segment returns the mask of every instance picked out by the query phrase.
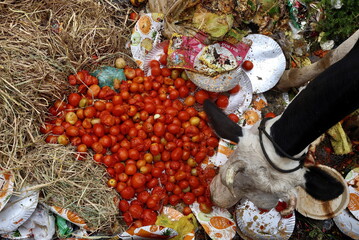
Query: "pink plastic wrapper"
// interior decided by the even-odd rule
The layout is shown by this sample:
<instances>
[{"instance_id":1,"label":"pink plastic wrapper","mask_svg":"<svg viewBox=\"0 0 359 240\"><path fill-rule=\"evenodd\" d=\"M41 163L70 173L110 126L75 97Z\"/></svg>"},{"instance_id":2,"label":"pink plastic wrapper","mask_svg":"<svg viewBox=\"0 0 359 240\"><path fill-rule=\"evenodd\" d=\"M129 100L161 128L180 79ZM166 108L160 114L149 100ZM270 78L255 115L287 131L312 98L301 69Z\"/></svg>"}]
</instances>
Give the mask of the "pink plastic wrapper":
<instances>
[{"instance_id":1,"label":"pink plastic wrapper","mask_svg":"<svg viewBox=\"0 0 359 240\"><path fill-rule=\"evenodd\" d=\"M200 51L206 46L197 39L193 37L189 37L180 35L181 34L174 33L170 41L170 44L168 50L168 57L167 66L170 68L179 68L183 69L194 70L194 62L195 58Z\"/></svg>"},{"instance_id":2,"label":"pink plastic wrapper","mask_svg":"<svg viewBox=\"0 0 359 240\"><path fill-rule=\"evenodd\" d=\"M200 67L201 61L199 60L204 52L205 48L215 48L218 53L219 53L218 58L214 59L219 61L224 58L227 60L232 59L231 68L233 69L239 66L242 62L250 48L251 44L251 41L245 40L245 42L240 42L236 44L232 44L224 41L216 43L212 45L206 45L198 38L185 36L175 33L171 38L169 47L168 52L168 60L167 64L169 68L177 68L189 70L206 74L220 73L211 67L207 66Z\"/></svg>"}]
</instances>

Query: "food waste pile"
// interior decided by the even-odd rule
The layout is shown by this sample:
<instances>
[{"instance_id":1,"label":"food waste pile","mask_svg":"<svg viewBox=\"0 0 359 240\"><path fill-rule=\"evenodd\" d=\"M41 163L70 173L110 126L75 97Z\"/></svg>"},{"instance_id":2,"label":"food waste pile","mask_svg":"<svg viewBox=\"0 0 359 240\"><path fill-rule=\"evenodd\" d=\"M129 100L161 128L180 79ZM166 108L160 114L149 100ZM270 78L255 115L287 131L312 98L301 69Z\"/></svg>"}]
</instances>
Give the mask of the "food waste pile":
<instances>
[{"instance_id":1,"label":"food waste pile","mask_svg":"<svg viewBox=\"0 0 359 240\"><path fill-rule=\"evenodd\" d=\"M218 137L210 125L202 104L207 99L213 101L233 122L246 129L250 129L262 119L280 115L293 98L310 79L294 83L285 78L290 70L303 68L322 60L358 29L358 4L347 1L274 0L270 1L230 0L220 1L150 0L112 1L105 0L87 4L74 1L59 3L44 3L26 2L33 9L27 13L25 3L5 2L0 9L8 19L0 29L8 35L3 41L0 69L3 73L4 88L0 92L4 102L1 106L9 122L4 121L0 137L12 135L11 139L1 138L1 142L13 142L0 156L0 234L3 239L243 239L359 239L358 169L358 111L354 112L324 134L312 154L313 161L329 167L340 175L348 185L347 202L337 214L327 219L305 215L301 208L286 216L279 213L288 206L285 201L279 201L276 207L268 211L258 208L245 198L229 209L220 208L211 202L210 183L236 147L235 143ZM335 28L341 24L340 16L346 16L345 27ZM32 44L43 43L34 54ZM18 73L30 74L27 80L18 77ZM33 62L31 67L21 62L22 58ZM7 31L12 25L14 33ZM23 51L16 45L25 47Z\"/></svg>"}]
</instances>

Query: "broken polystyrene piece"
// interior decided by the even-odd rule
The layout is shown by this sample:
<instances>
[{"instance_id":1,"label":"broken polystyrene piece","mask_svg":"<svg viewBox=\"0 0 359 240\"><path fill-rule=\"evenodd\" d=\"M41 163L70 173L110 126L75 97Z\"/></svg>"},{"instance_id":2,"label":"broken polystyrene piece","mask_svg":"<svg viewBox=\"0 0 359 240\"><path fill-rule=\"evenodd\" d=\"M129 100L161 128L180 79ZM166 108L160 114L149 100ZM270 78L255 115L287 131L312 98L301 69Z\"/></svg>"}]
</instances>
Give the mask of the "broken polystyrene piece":
<instances>
[{"instance_id":1,"label":"broken polystyrene piece","mask_svg":"<svg viewBox=\"0 0 359 240\"><path fill-rule=\"evenodd\" d=\"M36 207L35 211L31 216L23 225L19 227L18 231L23 235L24 235L24 233L29 231L33 233L33 238L36 240L51 240L53 236L55 233L55 218L51 213L50 215L49 210L44 207L40 204L38 204L37 209Z\"/></svg>"},{"instance_id":2,"label":"broken polystyrene piece","mask_svg":"<svg viewBox=\"0 0 359 240\"><path fill-rule=\"evenodd\" d=\"M256 207L252 202L246 199L242 199L237 206L235 211L238 228L239 235L245 239L256 239L260 240L264 239L271 240L285 240L289 239L293 232L295 227L295 217L294 212L291 217L287 218L283 218L279 212L274 208L268 211L269 212L264 212Z\"/></svg>"},{"instance_id":3,"label":"broken polystyrene piece","mask_svg":"<svg viewBox=\"0 0 359 240\"><path fill-rule=\"evenodd\" d=\"M2 210L10 199L11 196L13 192L14 180L14 175L9 172L5 172L5 171L1 173L0 174L0 211Z\"/></svg>"},{"instance_id":4,"label":"broken polystyrene piece","mask_svg":"<svg viewBox=\"0 0 359 240\"><path fill-rule=\"evenodd\" d=\"M35 210L38 202L39 195L39 191L27 191L25 187L20 191L20 195L13 195L9 201L0 213L0 232L4 233L8 233L14 231L25 222L28 220Z\"/></svg>"}]
</instances>

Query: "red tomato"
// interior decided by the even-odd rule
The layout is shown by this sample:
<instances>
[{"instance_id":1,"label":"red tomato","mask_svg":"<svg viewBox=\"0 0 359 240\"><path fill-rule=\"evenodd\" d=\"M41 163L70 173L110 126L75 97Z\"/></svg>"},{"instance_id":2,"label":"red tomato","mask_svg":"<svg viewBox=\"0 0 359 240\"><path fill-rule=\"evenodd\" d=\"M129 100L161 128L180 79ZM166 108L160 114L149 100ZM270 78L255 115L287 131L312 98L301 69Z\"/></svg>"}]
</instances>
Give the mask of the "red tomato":
<instances>
[{"instance_id":1,"label":"red tomato","mask_svg":"<svg viewBox=\"0 0 359 240\"><path fill-rule=\"evenodd\" d=\"M124 188L120 193L121 197L124 199L128 200L134 197L135 193L135 190L131 187L128 186Z\"/></svg>"},{"instance_id":2,"label":"red tomato","mask_svg":"<svg viewBox=\"0 0 359 240\"><path fill-rule=\"evenodd\" d=\"M192 204L195 200L195 195L193 193L189 192L188 192L184 194L183 198L183 202L188 205Z\"/></svg>"},{"instance_id":3,"label":"red tomato","mask_svg":"<svg viewBox=\"0 0 359 240\"><path fill-rule=\"evenodd\" d=\"M137 219L141 218L143 210L143 209L140 205L134 204L135 205L131 205L129 208L129 212L133 218Z\"/></svg>"},{"instance_id":4,"label":"red tomato","mask_svg":"<svg viewBox=\"0 0 359 240\"><path fill-rule=\"evenodd\" d=\"M196 196L198 197L204 195L205 191L205 187L201 185L199 187L192 190L192 191L195 195Z\"/></svg>"},{"instance_id":5,"label":"red tomato","mask_svg":"<svg viewBox=\"0 0 359 240\"><path fill-rule=\"evenodd\" d=\"M186 180L181 180L181 182L180 180L178 184L181 189L185 189L189 186L189 182ZM187 177L187 174L186 175Z\"/></svg>"},{"instance_id":6,"label":"red tomato","mask_svg":"<svg viewBox=\"0 0 359 240\"><path fill-rule=\"evenodd\" d=\"M178 91L174 89L175 90L171 90L169 94L169 98L172 100L177 99L179 96L179 91Z\"/></svg>"},{"instance_id":7,"label":"red tomato","mask_svg":"<svg viewBox=\"0 0 359 240\"><path fill-rule=\"evenodd\" d=\"M150 196L150 193L146 191L143 191L139 193L138 192L137 199L143 203L146 203L148 200Z\"/></svg>"},{"instance_id":8,"label":"red tomato","mask_svg":"<svg viewBox=\"0 0 359 240\"><path fill-rule=\"evenodd\" d=\"M163 56L162 54L159 60L159 61L161 64L166 66L167 64L167 56L168 58L167 54L163 54ZM170 71L168 76L172 75L171 74L171 71Z\"/></svg>"},{"instance_id":9,"label":"red tomato","mask_svg":"<svg viewBox=\"0 0 359 240\"><path fill-rule=\"evenodd\" d=\"M171 182L167 182L165 186L165 187L168 192L172 192L174 190L175 186L175 184Z\"/></svg>"},{"instance_id":10,"label":"red tomato","mask_svg":"<svg viewBox=\"0 0 359 240\"><path fill-rule=\"evenodd\" d=\"M219 95L216 101L216 105L220 108L226 108L228 106L229 102L228 97L224 95Z\"/></svg>"},{"instance_id":11,"label":"red tomato","mask_svg":"<svg viewBox=\"0 0 359 240\"><path fill-rule=\"evenodd\" d=\"M78 93L71 93L68 97L68 101L72 106L77 107L79 103L82 98Z\"/></svg>"},{"instance_id":12,"label":"red tomato","mask_svg":"<svg viewBox=\"0 0 359 240\"><path fill-rule=\"evenodd\" d=\"M134 79L132 78L136 77L136 73L134 69L132 68L125 68L124 71L124 73L127 79Z\"/></svg>"},{"instance_id":13,"label":"red tomato","mask_svg":"<svg viewBox=\"0 0 359 240\"><path fill-rule=\"evenodd\" d=\"M178 147L174 149L171 153L171 157L172 161L177 161L181 160L183 153L183 152L182 148Z\"/></svg>"},{"instance_id":14,"label":"red tomato","mask_svg":"<svg viewBox=\"0 0 359 240\"><path fill-rule=\"evenodd\" d=\"M150 197L147 201L146 204L147 207L151 209L154 209L157 205L158 203L159 202L154 199Z\"/></svg>"},{"instance_id":15,"label":"red tomato","mask_svg":"<svg viewBox=\"0 0 359 240\"><path fill-rule=\"evenodd\" d=\"M134 164L126 164L125 169L125 173L128 175L134 175L136 173L137 169L136 165Z\"/></svg>"},{"instance_id":16,"label":"red tomato","mask_svg":"<svg viewBox=\"0 0 359 240\"><path fill-rule=\"evenodd\" d=\"M133 220L133 219L130 213L129 212L125 212L123 215L123 218L126 224L129 226L132 224Z\"/></svg>"},{"instance_id":17,"label":"red tomato","mask_svg":"<svg viewBox=\"0 0 359 240\"><path fill-rule=\"evenodd\" d=\"M150 65L151 68L156 67L160 67L160 62L156 60L151 60L149 65Z\"/></svg>"},{"instance_id":18,"label":"red tomato","mask_svg":"<svg viewBox=\"0 0 359 240\"><path fill-rule=\"evenodd\" d=\"M99 141L102 145L103 147L108 148L112 146L112 139L107 135L104 136L99 139Z\"/></svg>"},{"instance_id":19,"label":"red tomato","mask_svg":"<svg viewBox=\"0 0 359 240\"><path fill-rule=\"evenodd\" d=\"M241 86L237 85L235 87L228 91L231 95L232 94L239 92L241 88L239 87Z\"/></svg>"},{"instance_id":20,"label":"red tomato","mask_svg":"<svg viewBox=\"0 0 359 240\"><path fill-rule=\"evenodd\" d=\"M124 172L125 168L124 164L120 163L115 163L113 167L116 173L119 174Z\"/></svg>"},{"instance_id":21,"label":"red tomato","mask_svg":"<svg viewBox=\"0 0 359 240\"><path fill-rule=\"evenodd\" d=\"M122 105L115 105L111 111L113 115L118 117L125 113L126 110L124 106Z\"/></svg>"},{"instance_id":22,"label":"red tomato","mask_svg":"<svg viewBox=\"0 0 359 240\"><path fill-rule=\"evenodd\" d=\"M151 67L151 75L154 76L160 76L161 75L161 71L160 67Z\"/></svg>"},{"instance_id":23,"label":"red tomato","mask_svg":"<svg viewBox=\"0 0 359 240\"><path fill-rule=\"evenodd\" d=\"M156 136L160 137L164 135L165 131L166 131L165 126L162 122L156 122L154 125L153 130ZM157 155L156 153L155 155Z\"/></svg>"},{"instance_id":24,"label":"red tomato","mask_svg":"<svg viewBox=\"0 0 359 240\"><path fill-rule=\"evenodd\" d=\"M190 207L187 206L183 208L183 211L182 211L185 216L190 215L188 214L192 213L192 211Z\"/></svg>"},{"instance_id":25,"label":"red tomato","mask_svg":"<svg viewBox=\"0 0 359 240\"><path fill-rule=\"evenodd\" d=\"M154 167L153 169L152 167L151 174L152 176L157 178L161 176L162 174L162 170L160 168L156 167Z\"/></svg>"},{"instance_id":26,"label":"red tomato","mask_svg":"<svg viewBox=\"0 0 359 240\"><path fill-rule=\"evenodd\" d=\"M120 148L117 153L118 157L119 157L120 161L125 161L127 160L129 156L128 154L128 150L125 148Z\"/></svg>"},{"instance_id":27,"label":"red tomato","mask_svg":"<svg viewBox=\"0 0 359 240\"><path fill-rule=\"evenodd\" d=\"M138 16L139 15L135 12L131 12L129 16L130 19L133 20L137 20Z\"/></svg>"},{"instance_id":28,"label":"red tomato","mask_svg":"<svg viewBox=\"0 0 359 240\"><path fill-rule=\"evenodd\" d=\"M254 66L252 62L248 60L244 61L242 64L242 68L248 71L254 68L252 67Z\"/></svg>"},{"instance_id":29,"label":"red tomato","mask_svg":"<svg viewBox=\"0 0 359 240\"><path fill-rule=\"evenodd\" d=\"M141 173L135 173L132 177L132 182L131 180L132 185L135 189L138 188L139 188L145 185L146 181L146 176Z\"/></svg>"},{"instance_id":30,"label":"red tomato","mask_svg":"<svg viewBox=\"0 0 359 240\"><path fill-rule=\"evenodd\" d=\"M105 134L105 129L103 125L99 123L95 124L93 126L93 133L98 137L103 137Z\"/></svg>"},{"instance_id":31,"label":"red tomato","mask_svg":"<svg viewBox=\"0 0 359 240\"><path fill-rule=\"evenodd\" d=\"M88 106L90 107L86 107L84 110L84 116L87 118L93 118L96 114L96 109L92 106Z\"/></svg>"},{"instance_id":32,"label":"red tomato","mask_svg":"<svg viewBox=\"0 0 359 240\"><path fill-rule=\"evenodd\" d=\"M191 189L194 189L200 186L200 183L197 177L195 176L190 176L188 181L189 183L189 187L190 185Z\"/></svg>"},{"instance_id":33,"label":"red tomato","mask_svg":"<svg viewBox=\"0 0 359 240\"><path fill-rule=\"evenodd\" d=\"M92 136L88 134L84 134L81 138L82 143L84 144L88 147L92 147L92 146L94 142Z\"/></svg>"},{"instance_id":34,"label":"red tomato","mask_svg":"<svg viewBox=\"0 0 359 240\"><path fill-rule=\"evenodd\" d=\"M212 208L209 204L205 203L200 203L199 207L200 211L204 213L208 213L212 212Z\"/></svg>"},{"instance_id":35,"label":"red tomato","mask_svg":"<svg viewBox=\"0 0 359 240\"><path fill-rule=\"evenodd\" d=\"M113 167L114 163L115 165L115 160L113 156L111 155L106 155L105 157L104 155L102 162L103 162L105 166L109 167Z\"/></svg>"},{"instance_id":36,"label":"red tomato","mask_svg":"<svg viewBox=\"0 0 359 240\"><path fill-rule=\"evenodd\" d=\"M106 109L106 105L105 102L101 101L96 101L94 104L94 108L98 111L102 111Z\"/></svg>"},{"instance_id":37,"label":"red tomato","mask_svg":"<svg viewBox=\"0 0 359 240\"><path fill-rule=\"evenodd\" d=\"M128 155L130 159L137 160L139 159L140 155L139 151L136 149L129 149L128 151Z\"/></svg>"},{"instance_id":38,"label":"red tomato","mask_svg":"<svg viewBox=\"0 0 359 240\"><path fill-rule=\"evenodd\" d=\"M54 126L52 129L52 133L56 135L60 135L64 133L65 131L64 127L62 126Z\"/></svg>"},{"instance_id":39,"label":"red tomato","mask_svg":"<svg viewBox=\"0 0 359 240\"><path fill-rule=\"evenodd\" d=\"M208 99L209 97L209 96L208 92L204 90L201 90L195 93L195 99L198 103L203 104L205 99Z\"/></svg>"},{"instance_id":40,"label":"red tomato","mask_svg":"<svg viewBox=\"0 0 359 240\"><path fill-rule=\"evenodd\" d=\"M153 178L147 183L147 187L149 188L153 188L157 186L158 186L159 182L157 178Z\"/></svg>"},{"instance_id":41,"label":"red tomato","mask_svg":"<svg viewBox=\"0 0 359 240\"><path fill-rule=\"evenodd\" d=\"M176 181L180 181L185 179L187 178L187 174L183 171L179 170L175 175L175 177Z\"/></svg>"},{"instance_id":42,"label":"red tomato","mask_svg":"<svg viewBox=\"0 0 359 240\"><path fill-rule=\"evenodd\" d=\"M208 137L206 144L207 142L207 145L214 148L218 147L219 142L217 138L215 137L210 137L209 139Z\"/></svg>"},{"instance_id":43,"label":"red tomato","mask_svg":"<svg viewBox=\"0 0 359 240\"><path fill-rule=\"evenodd\" d=\"M181 199L180 198L178 195L171 195L169 198L169 203L173 206L177 205Z\"/></svg>"},{"instance_id":44,"label":"red tomato","mask_svg":"<svg viewBox=\"0 0 359 240\"><path fill-rule=\"evenodd\" d=\"M145 102L144 109L144 110L150 114L154 113L156 109L156 105L154 103L150 102L146 103Z\"/></svg>"},{"instance_id":45,"label":"red tomato","mask_svg":"<svg viewBox=\"0 0 359 240\"><path fill-rule=\"evenodd\" d=\"M162 68L161 73L161 74L163 77L167 77L171 75L171 70L167 68ZM171 79L170 79L171 81L173 80Z\"/></svg>"},{"instance_id":46,"label":"red tomato","mask_svg":"<svg viewBox=\"0 0 359 240\"><path fill-rule=\"evenodd\" d=\"M184 122L190 119L191 116L190 115L187 111L180 111L177 116L180 121Z\"/></svg>"},{"instance_id":47,"label":"red tomato","mask_svg":"<svg viewBox=\"0 0 359 240\"><path fill-rule=\"evenodd\" d=\"M128 210L130 206L130 204L125 200L120 200L119 205L118 207L120 211L124 212L128 211Z\"/></svg>"},{"instance_id":48,"label":"red tomato","mask_svg":"<svg viewBox=\"0 0 359 240\"><path fill-rule=\"evenodd\" d=\"M151 225L154 225L157 219L157 215L154 211L149 209L145 209L143 212L143 222L142 220L143 226Z\"/></svg>"},{"instance_id":49,"label":"red tomato","mask_svg":"<svg viewBox=\"0 0 359 240\"><path fill-rule=\"evenodd\" d=\"M227 116L233 121L233 122L238 123L239 119L239 117L235 114L232 113Z\"/></svg>"},{"instance_id":50,"label":"red tomato","mask_svg":"<svg viewBox=\"0 0 359 240\"><path fill-rule=\"evenodd\" d=\"M269 113L265 114L265 118L272 118L276 117L276 114L272 112L267 112Z\"/></svg>"},{"instance_id":51,"label":"red tomato","mask_svg":"<svg viewBox=\"0 0 359 240\"><path fill-rule=\"evenodd\" d=\"M123 172L124 173L120 173L118 176L118 180L122 182L127 182L129 178L127 174Z\"/></svg>"}]
</instances>

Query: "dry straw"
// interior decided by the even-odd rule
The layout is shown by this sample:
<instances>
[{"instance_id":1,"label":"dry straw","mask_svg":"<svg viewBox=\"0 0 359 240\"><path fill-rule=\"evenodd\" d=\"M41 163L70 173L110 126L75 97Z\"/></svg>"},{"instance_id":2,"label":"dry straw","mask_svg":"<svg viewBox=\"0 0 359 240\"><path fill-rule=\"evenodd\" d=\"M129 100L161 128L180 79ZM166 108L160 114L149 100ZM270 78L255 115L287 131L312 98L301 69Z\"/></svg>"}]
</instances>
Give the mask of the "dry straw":
<instances>
[{"instance_id":1,"label":"dry straw","mask_svg":"<svg viewBox=\"0 0 359 240\"><path fill-rule=\"evenodd\" d=\"M73 159L73 148L56 145L45 145L44 138L39 131L39 127L46 117L48 107L57 99L64 99L67 93L76 91L66 83L66 77L80 69L92 70L97 68L101 64L113 64L114 59L120 55L130 61L129 53L125 46L129 38L133 22L128 21L127 15L132 10L127 1L122 1L50 0L44 1L32 0L10 1L0 1L0 167L5 170L11 170L16 176L16 191L27 184L41 190L43 202L68 208L83 217L94 230L107 233L122 230L114 227L118 219L118 211L112 199L118 195L105 185L105 168L94 164L90 158L86 161L78 161Z\"/></svg>"}]
</instances>

